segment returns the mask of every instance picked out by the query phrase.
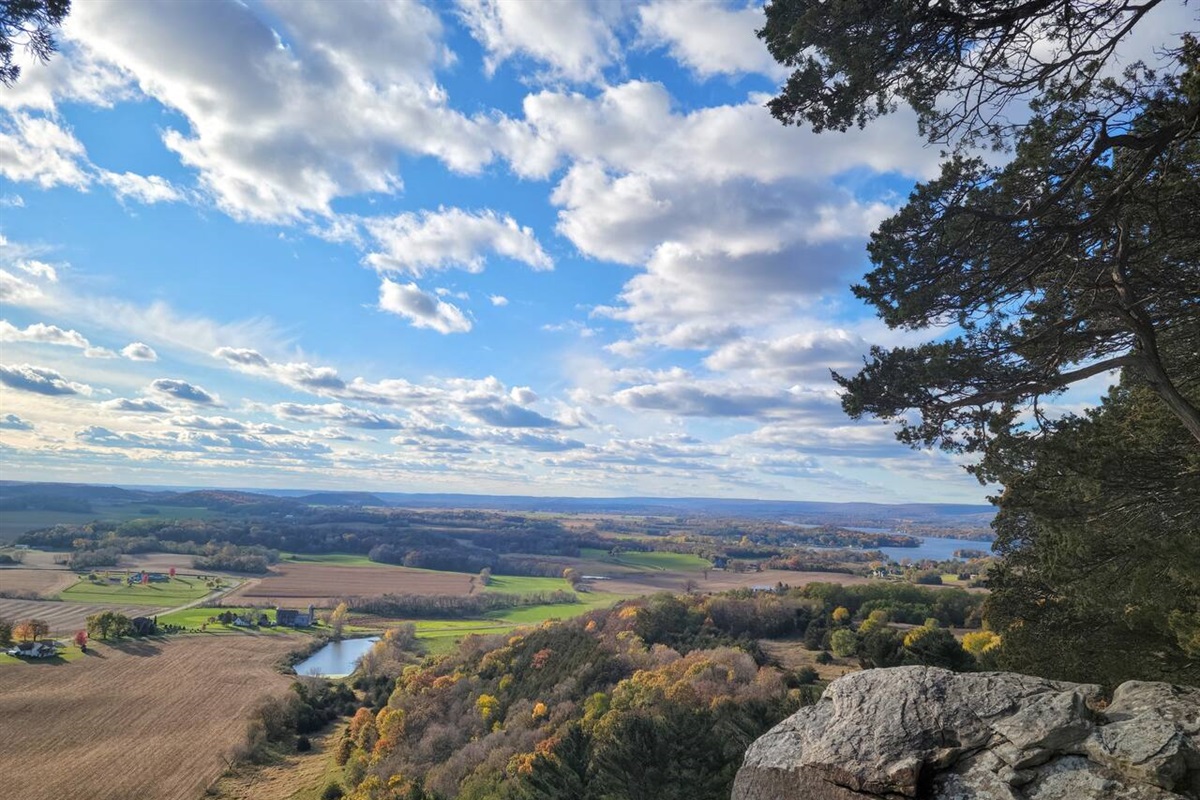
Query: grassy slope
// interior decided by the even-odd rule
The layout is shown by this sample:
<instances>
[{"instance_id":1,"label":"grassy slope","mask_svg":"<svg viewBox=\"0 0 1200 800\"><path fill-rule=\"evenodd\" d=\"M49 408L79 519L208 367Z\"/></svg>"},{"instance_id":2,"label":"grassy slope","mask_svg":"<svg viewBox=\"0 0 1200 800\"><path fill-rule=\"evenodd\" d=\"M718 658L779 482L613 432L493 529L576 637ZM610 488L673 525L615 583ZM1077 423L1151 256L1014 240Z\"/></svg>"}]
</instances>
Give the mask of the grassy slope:
<instances>
[{"instance_id":1,"label":"grassy slope","mask_svg":"<svg viewBox=\"0 0 1200 800\"><path fill-rule=\"evenodd\" d=\"M585 548L582 552L583 558L600 562L660 571L673 571L696 572L711 568L710 561L695 555L669 552L624 552L612 557L604 550Z\"/></svg>"},{"instance_id":2,"label":"grassy slope","mask_svg":"<svg viewBox=\"0 0 1200 800\"><path fill-rule=\"evenodd\" d=\"M82 603L106 603L170 607L202 598L211 591L202 580L176 577L167 583L156 583L127 585L124 580L117 584L111 583L96 584L84 579L60 593L59 600Z\"/></svg>"},{"instance_id":3,"label":"grassy slope","mask_svg":"<svg viewBox=\"0 0 1200 800\"><path fill-rule=\"evenodd\" d=\"M484 591L514 594L522 594L538 592L571 591L571 587L569 583L561 578L493 575Z\"/></svg>"}]
</instances>

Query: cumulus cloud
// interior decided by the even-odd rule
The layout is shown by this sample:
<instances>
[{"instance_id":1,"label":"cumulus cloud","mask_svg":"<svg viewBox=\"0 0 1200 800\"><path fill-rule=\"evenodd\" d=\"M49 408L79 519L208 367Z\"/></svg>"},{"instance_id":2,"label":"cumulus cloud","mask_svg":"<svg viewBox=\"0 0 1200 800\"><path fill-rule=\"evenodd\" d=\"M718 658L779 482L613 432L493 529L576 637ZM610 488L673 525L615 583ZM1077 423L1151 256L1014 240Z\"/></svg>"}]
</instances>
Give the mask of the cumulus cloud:
<instances>
[{"instance_id":1,"label":"cumulus cloud","mask_svg":"<svg viewBox=\"0 0 1200 800\"><path fill-rule=\"evenodd\" d=\"M500 405L480 407L469 411L472 416L484 423L498 427L513 428L556 428L560 426L559 422L530 409L513 404L500 404Z\"/></svg>"},{"instance_id":2,"label":"cumulus cloud","mask_svg":"<svg viewBox=\"0 0 1200 800\"><path fill-rule=\"evenodd\" d=\"M23 329L17 328L6 320L0 320L0 341L7 342L29 342L73 347L83 349L92 347L87 339L75 330L64 330L56 326L39 323L32 324Z\"/></svg>"},{"instance_id":3,"label":"cumulus cloud","mask_svg":"<svg viewBox=\"0 0 1200 800\"><path fill-rule=\"evenodd\" d=\"M144 398L117 398L100 403L101 407L111 411L139 413L150 413L154 414L169 413L170 409L155 401Z\"/></svg>"},{"instance_id":4,"label":"cumulus cloud","mask_svg":"<svg viewBox=\"0 0 1200 800\"><path fill-rule=\"evenodd\" d=\"M364 262L381 272L401 272L419 276L427 272L444 270L453 267L473 272L482 272L488 255L493 254L521 262L539 270L553 269L553 261L545 252L530 228L520 226L512 217L489 210L475 213L456 208L444 209L433 212L407 213L388 218L380 217L364 219L364 226L381 250L367 254Z\"/></svg>"},{"instance_id":5,"label":"cumulus cloud","mask_svg":"<svg viewBox=\"0 0 1200 800\"><path fill-rule=\"evenodd\" d=\"M786 71L770 55L766 47L755 33L765 25L765 16L761 7L746 7L732 9L719 0L657 0L638 9L641 37L649 44L664 44L674 59L703 78L721 74L760 73L777 79L786 76Z\"/></svg>"},{"instance_id":6,"label":"cumulus cloud","mask_svg":"<svg viewBox=\"0 0 1200 800\"><path fill-rule=\"evenodd\" d=\"M266 456L298 458L324 455L333 451L325 444L294 439L270 439L255 435L234 432L180 431L150 432L132 432L116 431L100 426L90 426L75 431L75 439L81 443L97 447L139 449L152 451L214 453L229 451L254 453Z\"/></svg>"},{"instance_id":7,"label":"cumulus cloud","mask_svg":"<svg viewBox=\"0 0 1200 800\"><path fill-rule=\"evenodd\" d=\"M50 119L18 113L6 121L0 120L0 175L17 182L27 181L34 182L45 189L63 185L85 190L91 180L87 170L86 149L72 133Z\"/></svg>"},{"instance_id":8,"label":"cumulus cloud","mask_svg":"<svg viewBox=\"0 0 1200 800\"><path fill-rule=\"evenodd\" d=\"M404 421L397 417L353 408L341 403L315 404L280 403L271 406L271 410L280 418L296 420L317 420L335 422L349 427L374 430L401 429L404 425Z\"/></svg>"},{"instance_id":9,"label":"cumulus cloud","mask_svg":"<svg viewBox=\"0 0 1200 800\"><path fill-rule=\"evenodd\" d=\"M156 379L149 386L150 391L174 399L198 405L219 405L218 397L199 386L183 380L173 379Z\"/></svg>"},{"instance_id":10,"label":"cumulus cloud","mask_svg":"<svg viewBox=\"0 0 1200 800\"><path fill-rule=\"evenodd\" d=\"M489 299L493 306L500 307L507 306L509 302L508 298L501 295L491 295Z\"/></svg>"},{"instance_id":11,"label":"cumulus cloud","mask_svg":"<svg viewBox=\"0 0 1200 800\"><path fill-rule=\"evenodd\" d=\"M93 390L90 386L70 381L63 377L61 373L49 368L24 364L22 365L0 365L0 383L15 389L50 396L77 395L91 395Z\"/></svg>"},{"instance_id":12,"label":"cumulus cloud","mask_svg":"<svg viewBox=\"0 0 1200 800\"><path fill-rule=\"evenodd\" d=\"M537 2L522 0L458 0L462 17L486 52L485 67L490 75L501 63L516 56L526 57L544 66L545 77L587 82L600 80L604 68L619 57L619 45L612 28L622 10L620 5L599 0L541 0Z\"/></svg>"},{"instance_id":13,"label":"cumulus cloud","mask_svg":"<svg viewBox=\"0 0 1200 800\"><path fill-rule=\"evenodd\" d=\"M38 301L43 298L44 294L38 286L1 268L0 271L0 301L15 305L27 305Z\"/></svg>"},{"instance_id":14,"label":"cumulus cloud","mask_svg":"<svg viewBox=\"0 0 1200 800\"><path fill-rule=\"evenodd\" d=\"M672 96L660 82L633 80L606 88L596 95L546 90L527 96L523 102L522 136L514 136L506 145L515 170L522 175L546 177L565 160L599 165L611 171L659 176L688 176L695 180L716 181L741 177L768 183L785 178L824 178L858 168L925 178L936 174L939 156L918 137L913 114L903 111L861 129L830 137L780 125L764 106L766 96L753 96L743 103L706 107L684 112L676 111Z\"/></svg>"},{"instance_id":15,"label":"cumulus cloud","mask_svg":"<svg viewBox=\"0 0 1200 800\"><path fill-rule=\"evenodd\" d=\"M32 431L34 428L33 424L13 413L9 413L0 417L0 429L23 431Z\"/></svg>"},{"instance_id":16,"label":"cumulus cloud","mask_svg":"<svg viewBox=\"0 0 1200 800\"><path fill-rule=\"evenodd\" d=\"M148 345L141 342L132 342L121 350L121 355L130 360L136 361L155 362L158 358L157 352Z\"/></svg>"},{"instance_id":17,"label":"cumulus cloud","mask_svg":"<svg viewBox=\"0 0 1200 800\"><path fill-rule=\"evenodd\" d=\"M292 431L279 426L267 423L251 423L223 416L210 416L191 415L174 417L169 421L173 426L194 430L224 432L247 433L263 436L277 436L292 435Z\"/></svg>"},{"instance_id":18,"label":"cumulus cloud","mask_svg":"<svg viewBox=\"0 0 1200 800\"><path fill-rule=\"evenodd\" d=\"M414 327L431 329L443 334L469 332L472 328L472 323L458 307L421 290L415 283L401 284L385 278L381 284L379 305L381 309L408 319Z\"/></svg>"},{"instance_id":19,"label":"cumulus cloud","mask_svg":"<svg viewBox=\"0 0 1200 800\"><path fill-rule=\"evenodd\" d=\"M709 355L703 363L711 369L726 372L746 372L752 375L791 382L802 381L828 381L830 369L840 372L853 371L871 345L860 335L843 329L821 329L798 333L771 340L744 339L729 343Z\"/></svg>"},{"instance_id":20,"label":"cumulus cloud","mask_svg":"<svg viewBox=\"0 0 1200 800\"><path fill-rule=\"evenodd\" d=\"M452 58L441 42L441 23L435 13L418 2L332 4L307 0L270 3L265 9L228 0L131 6L117 0L99 0L75 7L64 30L86 57L135 75L140 91L186 118L187 130L165 129L163 143L199 174L200 184L221 209L238 218L285 221L313 213L327 215L335 198L366 192L392 192L403 184L396 167L399 154L428 155L459 172L475 172L492 158L488 119L472 120L450 109L432 71ZM137 191L165 200L166 187L140 183Z\"/></svg>"},{"instance_id":21,"label":"cumulus cloud","mask_svg":"<svg viewBox=\"0 0 1200 800\"><path fill-rule=\"evenodd\" d=\"M276 363L269 360L256 350L245 348L221 347L213 351L213 356L222 359L239 371L267 376L287 385L307 390L320 392L341 390L345 388L345 383L333 368L316 366L301 362Z\"/></svg>"}]
</instances>

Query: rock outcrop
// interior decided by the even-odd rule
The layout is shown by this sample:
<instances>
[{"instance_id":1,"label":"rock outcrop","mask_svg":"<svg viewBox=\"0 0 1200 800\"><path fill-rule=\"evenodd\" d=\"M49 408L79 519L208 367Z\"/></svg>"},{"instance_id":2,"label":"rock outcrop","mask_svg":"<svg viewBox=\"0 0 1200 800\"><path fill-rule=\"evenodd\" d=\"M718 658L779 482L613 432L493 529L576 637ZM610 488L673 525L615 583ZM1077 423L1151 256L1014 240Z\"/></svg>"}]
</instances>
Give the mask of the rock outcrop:
<instances>
[{"instance_id":1,"label":"rock outcrop","mask_svg":"<svg viewBox=\"0 0 1200 800\"><path fill-rule=\"evenodd\" d=\"M1106 705L1098 686L1049 681L1010 673L957 673L929 667L903 667L856 672L832 683L817 704L802 709L757 740L748 751L734 784L733 800L862 800L866 798L952 800L1149 800L1200 799L1200 690L1159 683L1129 682L1120 686Z\"/></svg>"}]
</instances>

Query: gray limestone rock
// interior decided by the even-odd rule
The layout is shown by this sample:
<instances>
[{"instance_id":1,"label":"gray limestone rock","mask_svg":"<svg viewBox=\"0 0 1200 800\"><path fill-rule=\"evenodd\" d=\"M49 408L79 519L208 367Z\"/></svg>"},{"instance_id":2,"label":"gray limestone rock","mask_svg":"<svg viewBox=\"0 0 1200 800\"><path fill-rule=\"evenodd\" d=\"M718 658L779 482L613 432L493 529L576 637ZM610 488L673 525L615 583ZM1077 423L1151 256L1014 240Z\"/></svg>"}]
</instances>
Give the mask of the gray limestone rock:
<instances>
[{"instance_id":1,"label":"gray limestone rock","mask_svg":"<svg viewBox=\"0 0 1200 800\"><path fill-rule=\"evenodd\" d=\"M733 800L824 800L930 798L934 800L1058 800L1096 798L1135 800L1200 799L1200 690L1133 681L1120 687L1104 710L1098 686L1049 681L1010 673L956 673L929 667L903 667L856 672L831 683L820 701L779 724L751 746L735 782Z\"/></svg>"}]
</instances>

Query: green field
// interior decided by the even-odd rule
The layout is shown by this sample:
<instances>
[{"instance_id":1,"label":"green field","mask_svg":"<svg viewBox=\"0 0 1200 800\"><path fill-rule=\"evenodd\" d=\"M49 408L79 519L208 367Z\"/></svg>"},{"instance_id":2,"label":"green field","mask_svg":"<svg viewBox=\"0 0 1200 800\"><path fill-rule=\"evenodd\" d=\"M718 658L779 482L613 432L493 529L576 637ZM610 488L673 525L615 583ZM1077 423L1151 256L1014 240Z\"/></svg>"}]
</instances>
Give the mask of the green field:
<instances>
[{"instance_id":1,"label":"green field","mask_svg":"<svg viewBox=\"0 0 1200 800\"><path fill-rule=\"evenodd\" d=\"M318 554L308 554L280 553L281 563L305 563L324 564L344 566L370 566L377 567L389 565L369 560L366 555L340 553Z\"/></svg>"},{"instance_id":2,"label":"green field","mask_svg":"<svg viewBox=\"0 0 1200 800\"><path fill-rule=\"evenodd\" d=\"M485 587L485 591L515 594L523 594L537 592L570 591L571 587L569 583L561 578L514 576L506 576L492 575L489 584Z\"/></svg>"},{"instance_id":3,"label":"green field","mask_svg":"<svg viewBox=\"0 0 1200 800\"><path fill-rule=\"evenodd\" d=\"M694 555L669 552L624 552L612 557L607 551L585 547L582 551L583 558L600 562L660 571L672 571L697 572L711 568L711 563L706 559Z\"/></svg>"},{"instance_id":4,"label":"green field","mask_svg":"<svg viewBox=\"0 0 1200 800\"><path fill-rule=\"evenodd\" d=\"M158 606L175 606L202 598L212 591L205 582L196 578L175 578L166 583L155 583L127 585L122 573L113 573L122 579L117 583L95 583L84 579L60 593L59 599L78 603L107 603Z\"/></svg>"}]
</instances>

